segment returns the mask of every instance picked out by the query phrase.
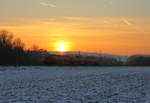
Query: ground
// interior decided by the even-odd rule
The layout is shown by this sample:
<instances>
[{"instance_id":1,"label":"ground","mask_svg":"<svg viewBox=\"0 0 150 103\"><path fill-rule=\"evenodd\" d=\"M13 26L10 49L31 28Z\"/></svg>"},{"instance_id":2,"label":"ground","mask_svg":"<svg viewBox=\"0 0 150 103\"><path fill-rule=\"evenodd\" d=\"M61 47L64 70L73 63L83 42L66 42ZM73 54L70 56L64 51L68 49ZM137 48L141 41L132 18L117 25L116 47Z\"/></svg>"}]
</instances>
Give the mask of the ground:
<instances>
[{"instance_id":1,"label":"ground","mask_svg":"<svg viewBox=\"0 0 150 103\"><path fill-rule=\"evenodd\" d=\"M0 103L150 103L150 67L0 67Z\"/></svg>"}]
</instances>

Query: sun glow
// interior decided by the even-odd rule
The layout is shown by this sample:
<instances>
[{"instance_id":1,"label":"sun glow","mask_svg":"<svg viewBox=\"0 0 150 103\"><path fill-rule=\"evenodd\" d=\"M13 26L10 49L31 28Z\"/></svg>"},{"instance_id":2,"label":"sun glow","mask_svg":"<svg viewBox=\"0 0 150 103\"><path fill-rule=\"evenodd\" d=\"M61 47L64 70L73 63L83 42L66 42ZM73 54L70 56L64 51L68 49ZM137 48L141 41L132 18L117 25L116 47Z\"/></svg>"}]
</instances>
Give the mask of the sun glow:
<instances>
[{"instance_id":1,"label":"sun glow","mask_svg":"<svg viewBox=\"0 0 150 103\"><path fill-rule=\"evenodd\" d=\"M64 44L60 44L58 47L58 51L63 52L67 51L66 45Z\"/></svg>"},{"instance_id":2,"label":"sun glow","mask_svg":"<svg viewBox=\"0 0 150 103\"><path fill-rule=\"evenodd\" d=\"M61 52L65 52L69 51L69 48L67 43L63 42L60 42L56 44L56 51Z\"/></svg>"}]
</instances>

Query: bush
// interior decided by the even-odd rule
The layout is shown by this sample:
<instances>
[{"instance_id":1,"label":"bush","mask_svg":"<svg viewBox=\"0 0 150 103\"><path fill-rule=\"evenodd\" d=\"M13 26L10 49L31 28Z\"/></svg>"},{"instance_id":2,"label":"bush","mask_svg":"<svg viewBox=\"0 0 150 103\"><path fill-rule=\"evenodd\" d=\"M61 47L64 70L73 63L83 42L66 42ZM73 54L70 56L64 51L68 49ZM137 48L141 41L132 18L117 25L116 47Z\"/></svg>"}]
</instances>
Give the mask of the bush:
<instances>
[{"instance_id":1,"label":"bush","mask_svg":"<svg viewBox=\"0 0 150 103\"><path fill-rule=\"evenodd\" d=\"M130 66L150 66L150 56L146 56L142 55L144 56L140 55L132 55L134 56L130 56L128 59L126 64Z\"/></svg>"}]
</instances>

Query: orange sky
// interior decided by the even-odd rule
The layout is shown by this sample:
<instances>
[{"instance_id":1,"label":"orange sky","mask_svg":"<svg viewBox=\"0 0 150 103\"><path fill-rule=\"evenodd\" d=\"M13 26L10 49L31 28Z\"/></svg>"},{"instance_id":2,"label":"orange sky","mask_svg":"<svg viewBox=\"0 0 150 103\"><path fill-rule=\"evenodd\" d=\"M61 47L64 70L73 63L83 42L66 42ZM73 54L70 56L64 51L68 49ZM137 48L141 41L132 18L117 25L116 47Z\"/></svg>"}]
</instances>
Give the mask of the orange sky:
<instances>
[{"instance_id":1,"label":"orange sky","mask_svg":"<svg viewBox=\"0 0 150 103\"><path fill-rule=\"evenodd\" d=\"M125 1L121 0L120 1L114 0L99 0L87 1L87 2L79 0L74 1L64 0L61 1L57 0L51 2L46 0L45 1L39 0L33 1L35 0L24 0L17 2L20 0L14 0L14 2L7 0L0 0L0 10L2 15L0 18L0 30L5 29L11 32L13 32L16 37L20 37L25 43L28 49L33 45L37 45L40 47L50 51L54 51L58 49L57 44L64 43L66 46L67 50L72 51L100 52L104 53L119 54L123 55L140 54L150 54L150 47L149 43L150 37L150 23L148 10L149 6L147 5L149 1L143 0L144 1L128 0ZM19 4L21 6L15 6Z\"/></svg>"},{"instance_id":2,"label":"orange sky","mask_svg":"<svg viewBox=\"0 0 150 103\"><path fill-rule=\"evenodd\" d=\"M5 26L1 26L0 29L6 29L14 33L16 37L20 37L26 44L29 47L34 44L39 45L39 47L49 50L55 50L56 46L55 44L59 42L65 43L68 47L70 51L78 51L99 52L108 53L123 54L128 55L138 53L146 54L150 53L150 45L148 45L150 36L148 30L149 32L150 28L149 24L145 19L141 18L104 18L100 17L94 18L90 18L68 17L63 17L61 18L54 18L37 20L27 19L18 19L14 21L15 25ZM26 24L23 23L25 22Z\"/></svg>"}]
</instances>

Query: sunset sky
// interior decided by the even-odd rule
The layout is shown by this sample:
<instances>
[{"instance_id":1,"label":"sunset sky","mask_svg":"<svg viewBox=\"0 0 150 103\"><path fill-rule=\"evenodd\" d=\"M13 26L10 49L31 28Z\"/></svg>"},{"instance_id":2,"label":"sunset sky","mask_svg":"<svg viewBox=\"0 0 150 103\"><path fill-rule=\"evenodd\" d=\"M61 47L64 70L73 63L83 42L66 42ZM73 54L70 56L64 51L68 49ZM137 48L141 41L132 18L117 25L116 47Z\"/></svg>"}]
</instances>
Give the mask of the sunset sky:
<instances>
[{"instance_id":1,"label":"sunset sky","mask_svg":"<svg viewBox=\"0 0 150 103\"><path fill-rule=\"evenodd\" d=\"M65 45L68 51L75 51L98 52L116 54L126 55L137 54L150 54L150 0L0 0L0 30L5 29L14 33L15 37L21 38L25 43L28 48L35 44L44 49L51 51L56 51L59 49L63 50Z\"/></svg>"}]
</instances>

